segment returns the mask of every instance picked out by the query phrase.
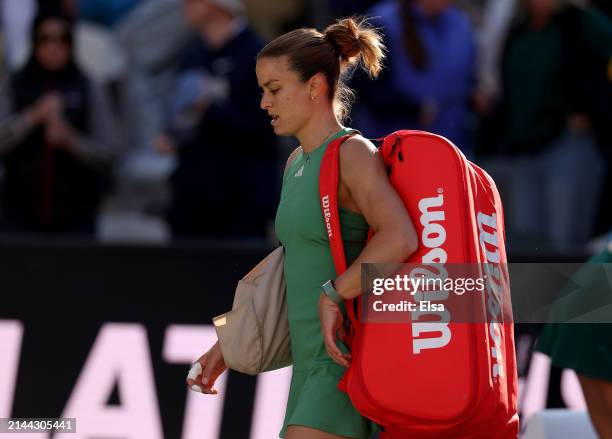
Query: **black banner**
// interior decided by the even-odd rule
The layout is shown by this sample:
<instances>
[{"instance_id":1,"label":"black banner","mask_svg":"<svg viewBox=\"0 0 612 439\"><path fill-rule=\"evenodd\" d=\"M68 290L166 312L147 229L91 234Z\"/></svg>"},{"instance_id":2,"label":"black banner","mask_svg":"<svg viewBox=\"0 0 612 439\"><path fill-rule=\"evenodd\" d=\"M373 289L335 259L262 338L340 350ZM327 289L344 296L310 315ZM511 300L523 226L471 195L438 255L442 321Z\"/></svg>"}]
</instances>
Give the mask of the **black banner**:
<instances>
[{"instance_id":1,"label":"black banner","mask_svg":"<svg viewBox=\"0 0 612 439\"><path fill-rule=\"evenodd\" d=\"M188 439L245 438L262 439L276 437L281 426L289 384L290 368L255 378L231 372L218 381L219 396L206 396L187 390L185 380L190 364L208 349L215 337L211 318L230 309L236 282L270 250L264 246L224 243L217 245L132 248L61 242L56 244L5 243L0 248L1 299L0 314L0 418L48 418L71 417L77 419L77 433L19 435L18 438L105 438ZM538 376L526 377L528 365L524 364L521 371L525 384L531 383L531 393L522 395L520 400L532 413L547 406L571 406L580 408L584 402L575 381L561 394L559 373L549 373L550 366L537 357ZM533 330L523 334L519 331L517 341L519 363L532 362L530 353Z\"/></svg>"}]
</instances>

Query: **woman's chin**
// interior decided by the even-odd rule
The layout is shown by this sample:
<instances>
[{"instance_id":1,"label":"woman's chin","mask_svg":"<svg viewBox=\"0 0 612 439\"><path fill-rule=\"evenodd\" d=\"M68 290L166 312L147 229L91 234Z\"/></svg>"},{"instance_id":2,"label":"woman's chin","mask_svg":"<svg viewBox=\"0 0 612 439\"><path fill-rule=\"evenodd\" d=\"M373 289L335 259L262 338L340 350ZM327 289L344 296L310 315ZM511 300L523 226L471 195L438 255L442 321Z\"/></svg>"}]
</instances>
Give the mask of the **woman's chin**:
<instances>
[{"instance_id":1,"label":"woman's chin","mask_svg":"<svg viewBox=\"0 0 612 439\"><path fill-rule=\"evenodd\" d=\"M274 133L278 136L288 136L292 134L287 132L286 131L286 130L281 127L277 126L273 126Z\"/></svg>"}]
</instances>

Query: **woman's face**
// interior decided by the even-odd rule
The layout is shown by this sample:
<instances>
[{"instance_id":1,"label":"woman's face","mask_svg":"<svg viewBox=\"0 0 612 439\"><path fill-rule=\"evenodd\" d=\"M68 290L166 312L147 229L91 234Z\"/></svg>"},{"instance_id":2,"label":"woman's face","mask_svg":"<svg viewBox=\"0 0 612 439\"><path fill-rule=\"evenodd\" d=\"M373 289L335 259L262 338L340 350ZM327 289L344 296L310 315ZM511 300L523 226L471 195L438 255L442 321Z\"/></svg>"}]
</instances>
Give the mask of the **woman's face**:
<instances>
[{"instance_id":1,"label":"woman's face","mask_svg":"<svg viewBox=\"0 0 612 439\"><path fill-rule=\"evenodd\" d=\"M70 56L70 47L68 37L68 25L64 21L57 19L48 19L43 22L36 32L34 46L36 61L45 69L51 71L61 70L68 64Z\"/></svg>"},{"instance_id":2,"label":"woman's face","mask_svg":"<svg viewBox=\"0 0 612 439\"><path fill-rule=\"evenodd\" d=\"M313 111L313 104L310 98L309 81L303 82L297 73L289 67L289 63L286 56L280 57L265 57L257 60L256 72L259 85L262 91L260 106L271 118L271 123L276 134L286 136L296 135L307 122Z\"/></svg>"}]
</instances>

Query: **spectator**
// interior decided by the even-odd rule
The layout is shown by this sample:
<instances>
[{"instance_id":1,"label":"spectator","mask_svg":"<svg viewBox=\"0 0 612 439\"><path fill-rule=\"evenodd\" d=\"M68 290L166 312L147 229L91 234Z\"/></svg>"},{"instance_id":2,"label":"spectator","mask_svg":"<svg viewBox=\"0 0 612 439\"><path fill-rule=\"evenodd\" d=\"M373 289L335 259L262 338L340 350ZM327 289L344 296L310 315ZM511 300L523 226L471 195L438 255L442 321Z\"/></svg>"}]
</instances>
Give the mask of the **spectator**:
<instances>
[{"instance_id":1,"label":"spectator","mask_svg":"<svg viewBox=\"0 0 612 439\"><path fill-rule=\"evenodd\" d=\"M475 65L475 41L471 25L468 17L452 6L450 0L385 0L369 11L374 24L382 28L389 53L386 68L378 81L373 84L365 83L364 77L355 77L353 84L359 93L359 104L354 111L355 126L371 137L379 137L399 129L422 129L446 136L469 154L470 149L467 130L468 104L472 90Z\"/></svg>"},{"instance_id":2,"label":"spectator","mask_svg":"<svg viewBox=\"0 0 612 439\"><path fill-rule=\"evenodd\" d=\"M488 145L499 145L496 151L502 158L485 165L497 180L505 200L510 242L547 244L556 250L568 251L585 245L591 235L604 170L600 154L595 143L594 132L609 131L610 102L602 98L610 93L606 73L607 62L612 50L612 21L592 7L581 10L574 7L561 8L557 0L525 0L523 15L511 29L505 47L502 66L503 103L498 118L501 136L498 140L488 141Z\"/></svg>"},{"instance_id":3,"label":"spectator","mask_svg":"<svg viewBox=\"0 0 612 439\"><path fill-rule=\"evenodd\" d=\"M134 150L146 151L150 149L155 137L160 131L162 124L163 103L169 92L169 86L181 60L182 54L193 37L193 32L188 28L181 10L181 0L148 0L132 11L118 27L117 34L120 45L124 49L128 61L127 72L121 86L121 104L124 129Z\"/></svg>"},{"instance_id":4,"label":"spectator","mask_svg":"<svg viewBox=\"0 0 612 439\"><path fill-rule=\"evenodd\" d=\"M273 210L276 188L275 140L267 117L259 108L259 96L256 78L254 74L255 58L262 45L243 17L243 6L239 0L183 0L184 10L187 20L199 33L199 37L187 51L178 76L176 92L172 94L168 127L165 135L161 136L158 145L161 151L177 151L178 165L171 179L173 201L169 213L169 219L174 236L243 236L264 235Z\"/></svg>"},{"instance_id":5,"label":"spectator","mask_svg":"<svg viewBox=\"0 0 612 439\"><path fill-rule=\"evenodd\" d=\"M35 18L32 28L32 53L26 66L8 80L0 109L0 148L5 169L4 188L2 196L3 219L1 224L5 230L64 233L69 232L92 233L99 201L104 192L107 172L117 146L114 127L107 102L101 91L80 70L73 60L72 28L69 19L54 13L42 13Z\"/></svg>"}]
</instances>

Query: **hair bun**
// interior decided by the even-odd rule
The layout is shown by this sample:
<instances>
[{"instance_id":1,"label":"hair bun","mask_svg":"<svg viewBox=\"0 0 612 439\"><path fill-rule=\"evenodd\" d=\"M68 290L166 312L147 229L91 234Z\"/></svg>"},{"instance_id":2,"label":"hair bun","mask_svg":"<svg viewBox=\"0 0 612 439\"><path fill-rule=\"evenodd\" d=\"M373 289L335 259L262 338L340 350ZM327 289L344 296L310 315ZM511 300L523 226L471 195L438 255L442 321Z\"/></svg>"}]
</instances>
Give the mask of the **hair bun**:
<instances>
[{"instance_id":1,"label":"hair bun","mask_svg":"<svg viewBox=\"0 0 612 439\"><path fill-rule=\"evenodd\" d=\"M331 43L333 47L337 50L342 58L346 60L349 60L360 55L362 47L359 38L359 31L357 23L351 18L346 18L337 21L325 29L324 34L324 38Z\"/></svg>"},{"instance_id":2,"label":"hair bun","mask_svg":"<svg viewBox=\"0 0 612 439\"><path fill-rule=\"evenodd\" d=\"M353 18L344 18L339 20L327 27L323 33L324 37L338 53L346 67L360 61L363 63L364 67L372 77L376 77L379 73L382 67L382 61L384 57L384 46L380 35L375 29L367 25L365 20L358 21Z\"/></svg>"}]
</instances>

